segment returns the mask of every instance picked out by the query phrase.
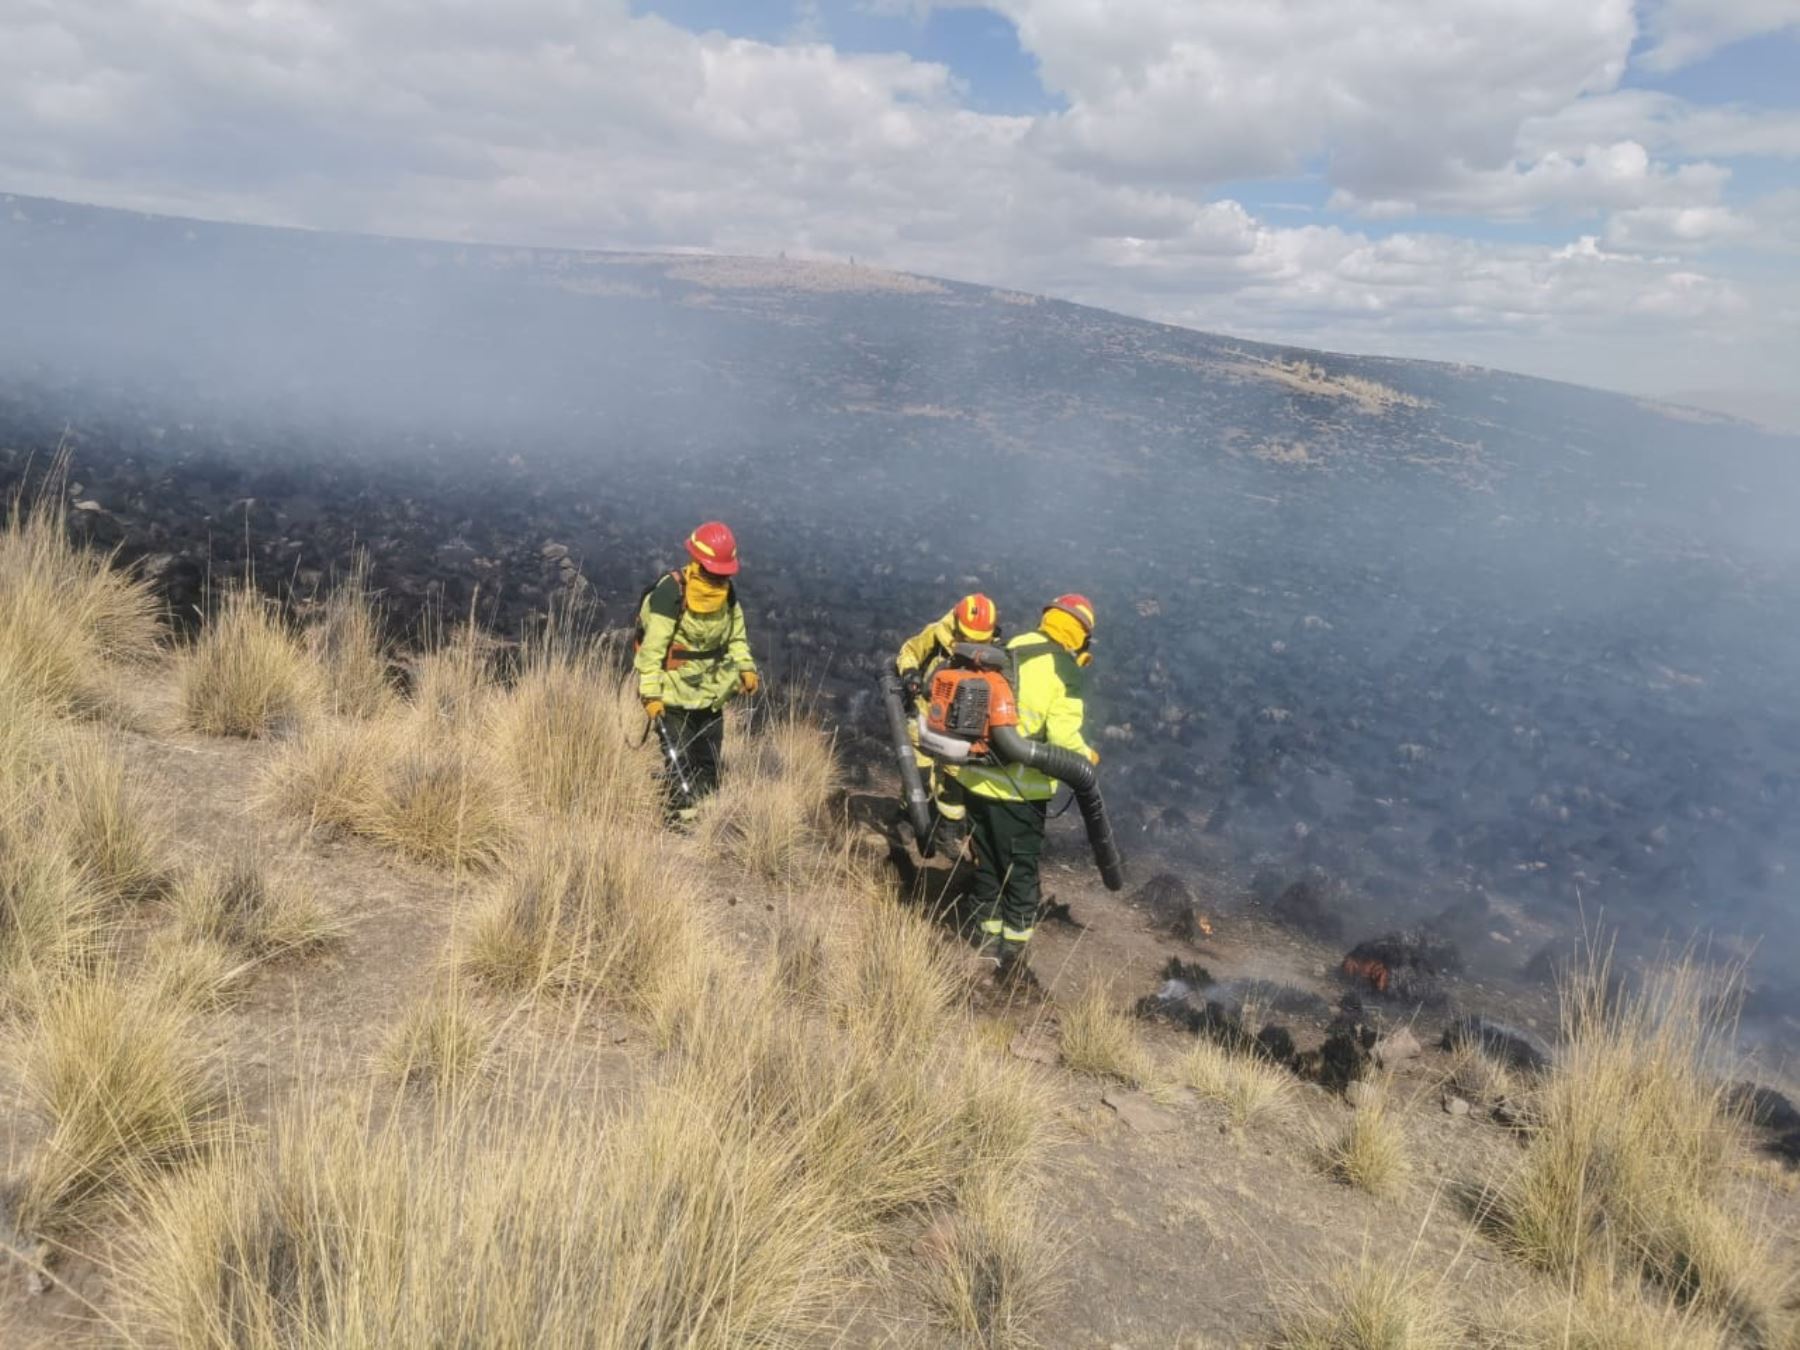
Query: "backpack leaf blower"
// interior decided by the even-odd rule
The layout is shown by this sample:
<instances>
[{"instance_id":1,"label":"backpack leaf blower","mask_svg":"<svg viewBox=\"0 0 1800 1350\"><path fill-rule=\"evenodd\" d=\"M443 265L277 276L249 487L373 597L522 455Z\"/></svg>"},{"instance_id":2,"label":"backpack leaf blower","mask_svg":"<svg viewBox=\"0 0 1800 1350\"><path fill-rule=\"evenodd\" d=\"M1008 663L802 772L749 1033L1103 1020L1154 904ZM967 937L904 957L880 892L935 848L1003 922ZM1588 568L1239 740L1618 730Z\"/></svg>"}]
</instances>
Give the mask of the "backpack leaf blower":
<instances>
[{"instance_id":1,"label":"backpack leaf blower","mask_svg":"<svg viewBox=\"0 0 1800 1350\"><path fill-rule=\"evenodd\" d=\"M927 710L917 720L918 746L924 753L951 763L992 761L1032 768L1070 786L1081 814L1095 861L1108 890L1121 891L1125 882L1123 858L1106 812L1095 766L1080 754L1028 738L1019 732L1016 700L1008 673L1012 660L1006 651L985 644L957 644L948 663L932 676ZM915 781L919 779L907 732L897 676L887 676L894 687L889 709L890 728L903 762L903 783L909 769Z\"/></svg>"}]
</instances>

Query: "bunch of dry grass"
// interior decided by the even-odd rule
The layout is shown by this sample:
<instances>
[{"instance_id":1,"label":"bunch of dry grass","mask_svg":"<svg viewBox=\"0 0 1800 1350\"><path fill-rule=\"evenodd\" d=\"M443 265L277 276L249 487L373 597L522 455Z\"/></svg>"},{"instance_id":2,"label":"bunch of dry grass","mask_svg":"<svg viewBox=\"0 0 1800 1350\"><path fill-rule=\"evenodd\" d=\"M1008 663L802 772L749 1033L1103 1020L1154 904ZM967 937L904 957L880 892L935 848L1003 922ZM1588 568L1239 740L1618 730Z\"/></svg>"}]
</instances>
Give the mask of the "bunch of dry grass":
<instances>
[{"instance_id":1,"label":"bunch of dry grass","mask_svg":"<svg viewBox=\"0 0 1800 1350\"><path fill-rule=\"evenodd\" d=\"M644 721L633 683L621 677L617 652L612 647L560 632L552 626L525 646L518 678L492 708L492 732L501 760L511 768L530 807L546 814L640 822L646 829L654 825L659 807L650 750L634 745L632 733L643 730Z\"/></svg>"},{"instance_id":2,"label":"bunch of dry grass","mask_svg":"<svg viewBox=\"0 0 1800 1350\"><path fill-rule=\"evenodd\" d=\"M281 812L306 818L310 827L359 835L421 862L457 869L485 870L494 866L514 846L522 826L517 798L503 770L475 728L435 718L421 710L403 717L320 722L289 744L270 764L263 788L264 799Z\"/></svg>"},{"instance_id":3,"label":"bunch of dry grass","mask_svg":"<svg viewBox=\"0 0 1800 1350\"><path fill-rule=\"evenodd\" d=\"M746 715L734 710L728 722L725 777L721 789L705 805L696 834L698 846L706 855L727 857L755 875L772 880L790 879L805 872L807 864L826 854L819 832L839 775L830 737L791 705L766 714L754 735L742 731Z\"/></svg>"},{"instance_id":4,"label":"bunch of dry grass","mask_svg":"<svg viewBox=\"0 0 1800 1350\"><path fill-rule=\"evenodd\" d=\"M10 1058L29 1102L48 1125L48 1134L18 1186L14 1201L14 1220L21 1233L48 1233L66 1227L90 1200L122 1183L135 1171L170 1167L197 1156L217 1136L220 1095L194 1045L186 1012L176 1004L104 974L92 979L65 982L38 995L36 1021L10 1046Z\"/></svg>"},{"instance_id":5,"label":"bunch of dry grass","mask_svg":"<svg viewBox=\"0 0 1800 1350\"><path fill-rule=\"evenodd\" d=\"M366 550L356 551L350 570L327 595L321 617L305 634L308 647L324 676L327 706L336 715L353 718L377 717L391 710L397 697L388 677L388 651L383 622L370 589L370 561Z\"/></svg>"},{"instance_id":6,"label":"bunch of dry grass","mask_svg":"<svg viewBox=\"0 0 1800 1350\"><path fill-rule=\"evenodd\" d=\"M1280 1116L1291 1109L1295 1094L1295 1078L1284 1068L1259 1055L1240 1052L1202 1036L1181 1060L1178 1070L1179 1084L1192 1090L1202 1100L1222 1106L1235 1128L1242 1129L1263 1120Z\"/></svg>"},{"instance_id":7,"label":"bunch of dry grass","mask_svg":"<svg viewBox=\"0 0 1800 1350\"><path fill-rule=\"evenodd\" d=\"M1 787L7 796L0 800L0 1002L21 1001L89 963L106 940L107 927L102 900L82 870L73 863L66 823L45 815L27 794L48 790L46 779Z\"/></svg>"},{"instance_id":8,"label":"bunch of dry grass","mask_svg":"<svg viewBox=\"0 0 1800 1350\"><path fill-rule=\"evenodd\" d=\"M1421 1275L1365 1257L1336 1271L1324 1289L1305 1295L1302 1306L1285 1318L1275 1344L1285 1350L1451 1350L1465 1342L1445 1310L1443 1293Z\"/></svg>"},{"instance_id":9,"label":"bunch of dry grass","mask_svg":"<svg viewBox=\"0 0 1800 1350\"><path fill-rule=\"evenodd\" d=\"M1736 1201L1731 1164L1740 1152L1739 1124L1727 1100L1728 1079L1718 1072L1728 1052L1730 1025L1714 980L1690 960L1655 971L1637 994L1618 993L1604 957L1598 955L1567 974L1563 991L1564 1052L1533 1094L1532 1128L1522 1163L1500 1188L1496 1208L1504 1238L1517 1255L1533 1264L1570 1277L1624 1263L1678 1298L1760 1336L1770 1322L1772 1293L1780 1287L1760 1223Z\"/></svg>"},{"instance_id":10,"label":"bunch of dry grass","mask_svg":"<svg viewBox=\"0 0 1800 1350\"><path fill-rule=\"evenodd\" d=\"M166 824L148 790L128 772L124 759L113 746L91 734L69 734L58 738L52 781L53 793L51 809L66 827L66 843L72 861L82 870L100 897L110 905L129 904L155 897L167 887L170 878L173 849Z\"/></svg>"},{"instance_id":11,"label":"bunch of dry grass","mask_svg":"<svg viewBox=\"0 0 1800 1350\"><path fill-rule=\"evenodd\" d=\"M414 720L399 739L394 757L382 770L374 795L354 828L371 839L417 861L454 869L486 870L499 862L514 843L521 823L512 791L493 759L490 747L475 732Z\"/></svg>"},{"instance_id":12,"label":"bunch of dry grass","mask_svg":"<svg viewBox=\"0 0 1800 1350\"><path fill-rule=\"evenodd\" d=\"M1369 1098L1355 1108L1341 1132L1321 1140L1320 1148L1326 1170L1342 1181L1379 1197L1396 1193L1411 1172L1411 1160L1405 1134L1391 1112L1386 1084L1374 1088Z\"/></svg>"},{"instance_id":13,"label":"bunch of dry grass","mask_svg":"<svg viewBox=\"0 0 1800 1350\"><path fill-rule=\"evenodd\" d=\"M150 587L140 576L112 567L108 558L70 543L63 489L66 461L58 460L34 505L14 497L0 541L0 687L12 688L43 709L61 715L91 716L113 712L120 707L117 679L118 668L142 664L157 654L161 635L157 605Z\"/></svg>"},{"instance_id":14,"label":"bunch of dry grass","mask_svg":"<svg viewBox=\"0 0 1800 1350\"><path fill-rule=\"evenodd\" d=\"M693 991L706 957L700 930L687 904L703 884L690 867L659 840L628 827L614 829L601 822L546 826L511 855L489 901L475 916L459 960L464 970L488 986L505 991L594 989L656 1017L663 1001Z\"/></svg>"},{"instance_id":15,"label":"bunch of dry grass","mask_svg":"<svg viewBox=\"0 0 1800 1350\"><path fill-rule=\"evenodd\" d=\"M427 994L410 1005L379 1055L379 1067L386 1076L407 1086L426 1086L438 1091L457 1092L471 1086L488 1067L497 1042L498 1028L487 1010L472 1000L458 982L451 980L436 984Z\"/></svg>"},{"instance_id":16,"label":"bunch of dry grass","mask_svg":"<svg viewBox=\"0 0 1800 1350\"><path fill-rule=\"evenodd\" d=\"M958 1194L955 1210L935 1221L919 1244L924 1264L919 1291L924 1301L963 1344L983 1350L1019 1350L1037 1344L1030 1329L1051 1304L1057 1289L1061 1249L1051 1232L1032 1189L986 1176L968 1178Z\"/></svg>"},{"instance_id":17,"label":"bunch of dry grass","mask_svg":"<svg viewBox=\"0 0 1800 1350\"><path fill-rule=\"evenodd\" d=\"M181 934L192 941L216 943L246 959L263 960L316 948L341 934L342 924L311 889L295 875L246 850L195 867L177 882L171 896L171 905Z\"/></svg>"},{"instance_id":18,"label":"bunch of dry grass","mask_svg":"<svg viewBox=\"0 0 1800 1350\"><path fill-rule=\"evenodd\" d=\"M122 1277L130 1322L157 1343L270 1350L298 1345L466 1345L614 1350L673 1344L701 1349L805 1344L845 1288L846 1245L828 1221L832 1210L799 1157L713 1104L656 1092L634 1113L605 1123L566 1099L538 1094L517 1114L439 1114L411 1130L403 1114L378 1125L359 1115L302 1115L285 1123L267 1154L245 1151L215 1169L171 1187L150 1210Z\"/></svg>"},{"instance_id":19,"label":"bunch of dry grass","mask_svg":"<svg viewBox=\"0 0 1800 1350\"><path fill-rule=\"evenodd\" d=\"M838 966L839 978L834 1000L838 1016L853 1036L873 1038L904 1046L929 1046L942 1029L958 995L957 975L946 956L943 941L934 926L890 897L863 904L850 940L850 949Z\"/></svg>"},{"instance_id":20,"label":"bunch of dry grass","mask_svg":"<svg viewBox=\"0 0 1800 1350\"><path fill-rule=\"evenodd\" d=\"M163 928L152 935L146 945L143 981L157 991L157 996L193 1010L212 1010L222 1007L256 963L216 939Z\"/></svg>"},{"instance_id":21,"label":"bunch of dry grass","mask_svg":"<svg viewBox=\"0 0 1800 1350\"><path fill-rule=\"evenodd\" d=\"M180 702L187 725L202 733L254 738L299 730L324 710L325 692L321 671L299 639L289 629L274 604L246 584L229 586L205 629L180 666Z\"/></svg>"},{"instance_id":22,"label":"bunch of dry grass","mask_svg":"<svg viewBox=\"0 0 1800 1350\"><path fill-rule=\"evenodd\" d=\"M1665 1350L1670 1346L1685 1350L1724 1350L1734 1342L1726 1329L1695 1311L1646 1297L1639 1281L1630 1275L1612 1276L1595 1269L1577 1278L1577 1287L1549 1300L1528 1319L1527 1335L1531 1344L1559 1350Z\"/></svg>"},{"instance_id":23,"label":"bunch of dry grass","mask_svg":"<svg viewBox=\"0 0 1800 1350\"><path fill-rule=\"evenodd\" d=\"M1058 1010L1063 1065L1075 1072L1115 1078L1131 1085L1148 1081L1151 1064L1134 1018L1118 1006L1111 985L1098 981L1087 986L1074 1002Z\"/></svg>"}]
</instances>

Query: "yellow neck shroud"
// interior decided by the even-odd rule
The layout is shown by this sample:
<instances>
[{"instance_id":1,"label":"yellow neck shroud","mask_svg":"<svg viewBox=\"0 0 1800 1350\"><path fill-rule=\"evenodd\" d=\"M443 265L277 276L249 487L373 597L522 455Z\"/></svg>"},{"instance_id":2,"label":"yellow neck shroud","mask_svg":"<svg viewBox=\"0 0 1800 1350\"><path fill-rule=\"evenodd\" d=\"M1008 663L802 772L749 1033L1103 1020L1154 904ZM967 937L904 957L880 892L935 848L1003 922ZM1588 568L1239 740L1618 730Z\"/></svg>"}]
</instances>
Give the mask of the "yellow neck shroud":
<instances>
[{"instance_id":1,"label":"yellow neck shroud","mask_svg":"<svg viewBox=\"0 0 1800 1350\"><path fill-rule=\"evenodd\" d=\"M1078 652L1088 639L1088 634L1077 619L1061 610L1049 610L1044 613L1040 625L1041 631L1072 653Z\"/></svg>"},{"instance_id":2,"label":"yellow neck shroud","mask_svg":"<svg viewBox=\"0 0 1800 1350\"><path fill-rule=\"evenodd\" d=\"M685 568L684 594L685 608L699 614L714 614L724 606L730 592L730 584L727 580L710 576L697 562L690 562Z\"/></svg>"}]
</instances>

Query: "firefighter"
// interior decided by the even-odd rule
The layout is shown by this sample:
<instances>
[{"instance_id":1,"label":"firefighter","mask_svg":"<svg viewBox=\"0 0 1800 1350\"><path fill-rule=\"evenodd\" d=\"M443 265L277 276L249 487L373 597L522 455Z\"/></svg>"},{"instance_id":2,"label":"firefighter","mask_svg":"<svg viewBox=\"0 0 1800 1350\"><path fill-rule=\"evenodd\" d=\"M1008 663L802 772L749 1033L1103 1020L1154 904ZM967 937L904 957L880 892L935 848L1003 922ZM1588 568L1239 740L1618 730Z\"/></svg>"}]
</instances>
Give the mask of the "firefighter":
<instances>
[{"instance_id":1,"label":"firefighter","mask_svg":"<svg viewBox=\"0 0 1800 1350\"><path fill-rule=\"evenodd\" d=\"M1039 863L1043 847L1048 806L1058 784L1042 772L1021 766L968 764L961 771L975 853L975 872L972 891L985 952L998 958L1000 979L1010 981L1027 976L1026 951L1034 930L1039 901ZM1013 639L1005 647L1013 664L1019 733L1083 755L1096 765L1100 756L1083 740L1083 671L1090 661L1095 615L1091 601L1079 594L1063 594L1044 608L1038 629Z\"/></svg>"},{"instance_id":2,"label":"firefighter","mask_svg":"<svg viewBox=\"0 0 1800 1350\"><path fill-rule=\"evenodd\" d=\"M932 674L949 657L952 647L959 642L987 643L994 640L999 631L996 605L983 593L965 595L952 610L904 643L895 659L895 669L903 683L909 702L921 713L926 708L928 688ZM915 752L922 773L928 776L937 814L952 841L959 840L966 827L966 810L958 777L959 769ZM916 744L916 726L908 728Z\"/></svg>"},{"instance_id":3,"label":"firefighter","mask_svg":"<svg viewBox=\"0 0 1800 1350\"><path fill-rule=\"evenodd\" d=\"M650 720L663 719L689 769L692 800L678 802L679 788L670 783L670 815L683 822L693 819L694 803L717 788L724 731L724 706L736 693L755 694L759 679L747 640L745 617L733 581L740 567L736 541L730 529L719 521L701 524L685 541L690 562L660 578L644 595L640 604L635 668L644 709Z\"/></svg>"}]
</instances>

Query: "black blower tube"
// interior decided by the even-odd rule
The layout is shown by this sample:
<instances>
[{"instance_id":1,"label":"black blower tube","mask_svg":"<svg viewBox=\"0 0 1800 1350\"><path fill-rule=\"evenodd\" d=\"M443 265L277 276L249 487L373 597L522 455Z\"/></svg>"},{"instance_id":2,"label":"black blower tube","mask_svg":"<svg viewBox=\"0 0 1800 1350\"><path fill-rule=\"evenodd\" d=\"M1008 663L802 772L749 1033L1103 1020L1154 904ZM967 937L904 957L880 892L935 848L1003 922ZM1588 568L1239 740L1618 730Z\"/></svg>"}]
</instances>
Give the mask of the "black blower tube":
<instances>
[{"instance_id":1,"label":"black blower tube","mask_svg":"<svg viewBox=\"0 0 1800 1350\"><path fill-rule=\"evenodd\" d=\"M883 675L879 682L902 786L905 806L920 853L924 857L932 857L932 809L908 732L909 720L905 703L904 685L898 675L890 672Z\"/></svg>"},{"instance_id":2,"label":"black blower tube","mask_svg":"<svg viewBox=\"0 0 1800 1350\"><path fill-rule=\"evenodd\" d=\"M994 751L1005 761L1036 769L1070 786L1083 819L1094 858L1107 890L1120 891L1125 883L1123 859L1109 822L1099 788L1096 767L1077 752L1028 739L1014 727L993 727L987 734Z\"/></svg>"}]
</instances>

